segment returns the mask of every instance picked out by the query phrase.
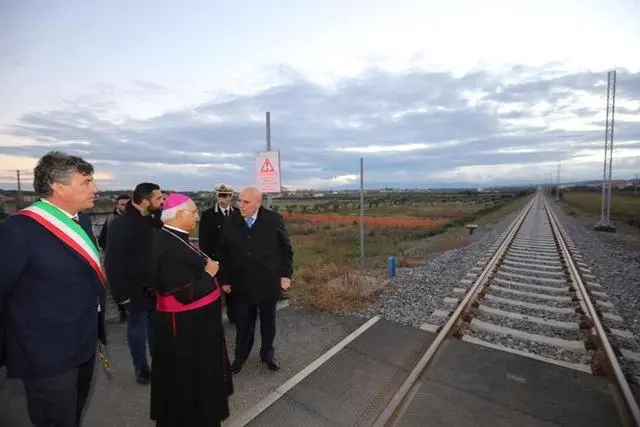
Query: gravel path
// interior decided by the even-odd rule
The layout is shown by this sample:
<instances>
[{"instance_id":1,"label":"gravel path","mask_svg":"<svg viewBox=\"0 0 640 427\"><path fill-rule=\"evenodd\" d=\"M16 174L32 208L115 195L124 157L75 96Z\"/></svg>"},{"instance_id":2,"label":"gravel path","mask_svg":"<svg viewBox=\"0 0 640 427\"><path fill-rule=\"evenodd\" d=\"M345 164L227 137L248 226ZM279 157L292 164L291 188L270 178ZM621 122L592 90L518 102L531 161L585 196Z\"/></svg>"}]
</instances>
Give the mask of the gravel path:
<instances>
[{"instance_id":1,"label":"gravel path","mask_svg":"<svg viewBox=\"0 0 640 427\"><path fill-rule=\"evenodd\" d=\"M373 306L363 310L353 311L349 313L369 318L375 315L379 315L385 319L416 327L420 327L429 317L435 309L442 306L443 299L450 296L454 287L458 286L460 282L468 272L487 252L492 245L507 229L520 211L508 215L493 223L486 230L477 230L471 238L471 243L464 247L446 251L429 261L425 266L416 268L399 268L396 276L381 294Z\"/></svg>"}]
</instances>

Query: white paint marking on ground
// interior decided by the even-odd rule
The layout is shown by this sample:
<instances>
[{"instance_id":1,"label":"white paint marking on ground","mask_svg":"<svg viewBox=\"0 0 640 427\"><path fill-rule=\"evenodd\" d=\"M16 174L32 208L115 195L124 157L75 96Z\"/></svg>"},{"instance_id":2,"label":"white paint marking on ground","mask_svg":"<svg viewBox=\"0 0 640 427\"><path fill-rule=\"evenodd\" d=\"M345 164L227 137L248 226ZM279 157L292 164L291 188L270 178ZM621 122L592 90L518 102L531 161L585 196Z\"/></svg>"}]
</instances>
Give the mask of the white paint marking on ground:
<instances>
[{"instance_id":1,"label":"white paint marking on ground","mask_svg":"<svg viewBox=\"0 0 640 427\"><path fill-rule=\"evenodd\" d=\"M299 372L280 386L252 408L241 415L230 424L229 427L241 427L246 425L274 403L287 392L345 347L381 319L380 316L374 316L342 340L337 344Z\"/></svg>"}]
</instances>

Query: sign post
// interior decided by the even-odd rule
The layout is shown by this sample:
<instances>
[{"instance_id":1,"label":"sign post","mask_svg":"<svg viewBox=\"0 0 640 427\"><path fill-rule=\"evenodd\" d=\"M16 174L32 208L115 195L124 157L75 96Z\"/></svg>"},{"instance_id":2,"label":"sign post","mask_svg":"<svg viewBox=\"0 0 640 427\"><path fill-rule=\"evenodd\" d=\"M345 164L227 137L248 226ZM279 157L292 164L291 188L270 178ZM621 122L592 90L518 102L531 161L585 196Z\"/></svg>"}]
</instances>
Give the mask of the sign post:
<instances>
[{"instance_id":1,"label":"sign post","mask_svg":"<svg viewBox=\"0 0 640 427\"><path fill-rule=\"evenodd\" d=\"M256 153L255 164L256 170L257 186L260 191L265 194L277 194L281 192L281 179L280 156L279 150L275 150Z\"/></svg>"},{"instance_id":2,"label":"sign post","mask_svg":"<svg viewBox=\"0 0 640 427\"><path fill-rule=\"evenodd\" d=\"M365 255L364 250L364 171L363 156L360 159L360 264L362 268L364 264Z\"/></svg>"}]
</instances>

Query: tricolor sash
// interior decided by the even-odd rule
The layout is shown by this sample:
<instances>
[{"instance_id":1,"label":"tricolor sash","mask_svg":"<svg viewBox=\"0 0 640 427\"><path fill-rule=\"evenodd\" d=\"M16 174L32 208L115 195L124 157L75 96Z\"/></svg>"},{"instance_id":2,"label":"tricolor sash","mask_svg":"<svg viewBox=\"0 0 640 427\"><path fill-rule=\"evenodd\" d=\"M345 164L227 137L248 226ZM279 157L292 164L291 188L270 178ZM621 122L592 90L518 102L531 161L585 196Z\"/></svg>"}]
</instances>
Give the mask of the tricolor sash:
<instances>
[{"instance_id":1,"label":"tricolor sash","mask_svg":"<svg viewBox=\"0 0 640 427\"><path fill-rule=\"evenodd\" d=\"M94 271L104 286L106 287L107 281L101 264L98 250L96 246L81 226L59 209L53 205L42 201L38 201L28 207L16 212L16 214L24 215L33 219L61 240L80 255L89 265Z\"/></svg>"}]
</instances>

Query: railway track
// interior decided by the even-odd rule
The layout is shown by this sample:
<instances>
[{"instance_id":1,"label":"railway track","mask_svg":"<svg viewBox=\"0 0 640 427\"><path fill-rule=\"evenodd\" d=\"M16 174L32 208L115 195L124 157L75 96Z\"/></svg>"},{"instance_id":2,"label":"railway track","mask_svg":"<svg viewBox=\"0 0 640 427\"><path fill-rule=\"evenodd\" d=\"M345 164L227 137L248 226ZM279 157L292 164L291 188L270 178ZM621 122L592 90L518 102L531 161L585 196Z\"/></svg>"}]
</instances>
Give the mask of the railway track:
<instances>
[{"instance_id":1,"label":"railway track","mask_svg":"<svg viewBox=\"0 0 640 427\"><path fill-rule=\"evenodd\" d=\"M613 306L600 286L592 281L586 286L585 282L593 277L566 236L543 195L538 193L525 207L505 233L491 249L491 253L474 268L454 291L456 295L445 300L446 309L436 310L423 328L437 333L436 338L374 424L379 427L394 425L408 404L419 381L447 339L459 339L597 375L606 375L617 388L624 405L623 418L640 426L640 412L620 360L621 353L611 341L629 339L628 332L615 327L622 320L612 312Z\"/></svg>"}]
</instances>

